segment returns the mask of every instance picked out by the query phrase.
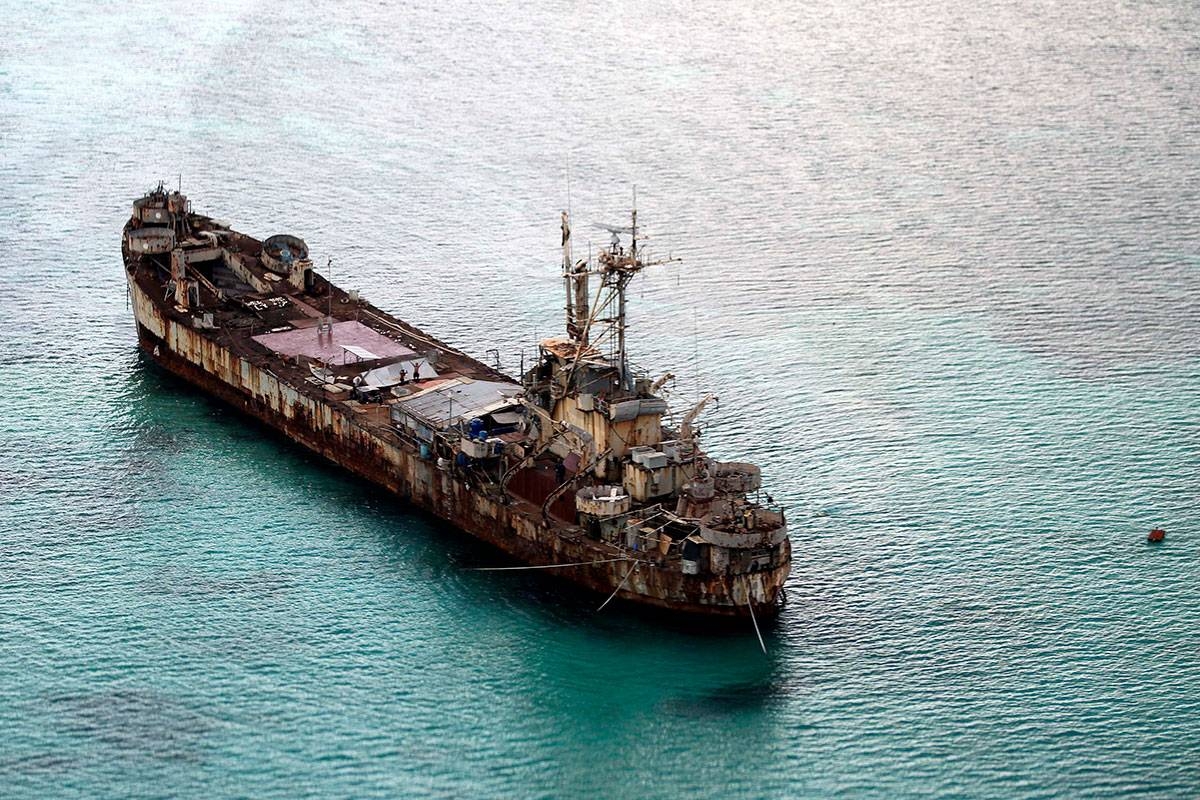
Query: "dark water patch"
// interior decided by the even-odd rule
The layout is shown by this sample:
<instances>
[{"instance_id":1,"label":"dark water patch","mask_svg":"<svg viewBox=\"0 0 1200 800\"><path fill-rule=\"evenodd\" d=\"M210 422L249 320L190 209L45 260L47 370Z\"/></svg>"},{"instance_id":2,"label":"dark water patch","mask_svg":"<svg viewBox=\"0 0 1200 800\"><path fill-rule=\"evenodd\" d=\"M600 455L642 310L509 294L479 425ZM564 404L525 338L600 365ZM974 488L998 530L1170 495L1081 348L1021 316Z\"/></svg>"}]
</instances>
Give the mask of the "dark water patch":
<instances>
[{"instance_id":1,"label":"dark water patch","mask_svg":"<svg viewBox=\"0 0 1200 800\"><path fill-rule=\"evenodd\" d=\"M207 599L218 598L237 599L242 596L247 596L278 601L296 588L297 584L295 577L291 575L261 572L225 577L218 577L167 566L154 568L151 573L141 584L143 591L150 594L186 598Z\"/></svg>"},{"instance_id":2,"label":"dark water patch","mask_svg":"<svg viewBox=\"0 0 1200 800\"><path fill-rule=\"evenodd\" d=\"M76 756L65 752L44 751L29 754L0 756L0 776L10 776L10 778L44 777L65 776L78 770L83 762Z\"/></svg>"},{"instance_id":3,"label":"dark water patch","mask_svg":"<svg viewBox=\"0 0 1200 800\"><path fill-rule=\"evenodd\" d=\"M161 423L155 423L137 433L128 448L131 452L170 455L177 455L183 452L186 446L186 439L183 431L170 429Z\"/></svg>"},{"instance_id":4,"label":"dark water patch","mask_svg":"<svg viewBox=\"0 0 1200 800\"><path fill-rule=\"evenodd\" d=\"M145 759L179 762L197 762L202 759L205 742L216 728L211 720L176 698L151 689L113 689L97 692L51 694L43 701L65 733L98 741L109 748L114 756L136 760Z\"/></svg>"},{"instance_id":5,"label":"dark water patch","mask_svg":"<svg viewBox=\"0 0 1200 800\"><path fill-rule=\"evenodd\" d=\"M684 693L667 698L660 702L658 709L661 713L692 718L718 718L726 716L736 716L747 713L760 713L774 703L778 702L781 696L780 687L769 681L754 681L726 685L689 694L687 685L674 687L683 689Z\"/></svg>"}]
</instances>

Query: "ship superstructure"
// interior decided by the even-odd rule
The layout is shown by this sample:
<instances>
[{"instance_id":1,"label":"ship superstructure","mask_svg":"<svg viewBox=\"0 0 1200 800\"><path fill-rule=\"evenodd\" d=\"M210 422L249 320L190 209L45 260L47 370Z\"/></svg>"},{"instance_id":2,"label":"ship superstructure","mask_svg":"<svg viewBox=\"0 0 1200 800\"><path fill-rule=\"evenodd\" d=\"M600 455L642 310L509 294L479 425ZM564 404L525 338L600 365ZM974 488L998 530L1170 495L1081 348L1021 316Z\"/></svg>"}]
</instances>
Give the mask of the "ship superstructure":
<instances>
[{"instance_id":1,"label":"ship superstructure","mask_svg":"<svg viewBox=\"0 0 1200 800\"><path fill-rule=\"evenodd\" d=\"M159 187L135 202L122 245L141 347L156 363L280 431L283 435L416 506L426 509L518 559L609 598L692 614L769 616L778 609L791 560L784 511L761 498L761 474L753 464L716 461L703 451L694 422L712 397L702 398L670 425L663 390L669 375L655 380L631 367L626 345L626 289L645 267L635 211L628 227L607 226L613 241L592 258L573 260L569 215L562 214L566 336L539 342L537 362L515 380L330 283L315 270L304 240L284 233L259 241L193 211L186 196Z\"/></svg>"}]
</instances>

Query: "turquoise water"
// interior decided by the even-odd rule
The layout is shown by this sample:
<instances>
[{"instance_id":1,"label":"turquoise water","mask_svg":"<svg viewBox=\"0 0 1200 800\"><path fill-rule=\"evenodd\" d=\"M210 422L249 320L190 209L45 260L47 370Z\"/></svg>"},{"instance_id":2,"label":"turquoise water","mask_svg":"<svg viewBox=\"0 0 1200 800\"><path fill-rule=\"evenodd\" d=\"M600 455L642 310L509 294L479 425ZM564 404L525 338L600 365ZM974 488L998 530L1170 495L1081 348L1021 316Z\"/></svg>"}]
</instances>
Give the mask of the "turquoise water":
<instances>
[{"instance_id":1,"label":"turquoise water","mask_svg":"<svg viewBox=\"0 0 1200 800\"><path fill-rule=\"evenodd\" d=\"M817 3L496 7L486 4L140 4L120 8L0 2L0 374L5 410L0 426L0 794L7 797L713 796L1182 797L1200 794L1200 244L1200 11L1192 4ZM787 606L760 653L751 630L719 634L664 628L572 596L528 574L469 572L497 558L439 523L378 495L151 368L139 358L119 263L119 231L131 199L160 179L181 180L198 208L254 234L298 233L339 283L477 355L495 347L514 372L524 346L559 329L558 212L568 200L577 225L622 219L634 190L654 248L685 260L646 277L634 292L634 360L653 371L675 370L677 406L711 388L722 400L705 422L713 453L762 463L773 494L790 508L796 557ZM1163 546L1144 543L1153 526L1169 531Z\"/></svg>"}]
</instances>

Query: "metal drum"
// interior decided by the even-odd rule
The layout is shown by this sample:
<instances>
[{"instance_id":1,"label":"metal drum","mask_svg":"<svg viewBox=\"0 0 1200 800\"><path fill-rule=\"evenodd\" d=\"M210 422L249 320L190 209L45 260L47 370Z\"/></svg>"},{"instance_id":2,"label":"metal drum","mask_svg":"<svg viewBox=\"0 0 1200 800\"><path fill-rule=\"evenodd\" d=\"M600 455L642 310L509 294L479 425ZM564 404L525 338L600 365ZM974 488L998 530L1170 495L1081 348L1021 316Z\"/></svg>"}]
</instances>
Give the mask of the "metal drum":
<instances>
[{"instance_id":1,"label":"metal drum","mask_svg":"<svg viewBox=\"0 0 1200 800\"><path fill-rule=\"evenodd\" d=\"M308 260L308 249L306 243L298 237L285 234L277 234L267 238L262 244L261 261L266 268L282 275L291 275L295 262Z\"/></svg>"}]
</instances>

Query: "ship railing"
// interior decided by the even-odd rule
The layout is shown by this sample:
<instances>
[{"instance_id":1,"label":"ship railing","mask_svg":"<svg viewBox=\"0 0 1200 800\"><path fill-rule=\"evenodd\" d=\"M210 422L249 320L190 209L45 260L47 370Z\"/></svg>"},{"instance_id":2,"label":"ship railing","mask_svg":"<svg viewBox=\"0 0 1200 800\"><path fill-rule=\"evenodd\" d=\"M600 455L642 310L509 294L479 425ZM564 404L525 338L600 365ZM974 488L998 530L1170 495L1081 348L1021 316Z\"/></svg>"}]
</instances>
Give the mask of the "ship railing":
<instances>
[{"instance_id":1,"label":"ship railing","mask_svg":"<svg viewBox=\"0 0 1200 800\"><path fill-rule=\"evenodd\" d=\"M628 519L635 518L639 520L639 527L633 536L636 542L646 545L632 550L625 545L625 538L621 540L620 551L632 560L674 560L682 556L682 543L686 537L674 536L666 554L662 555L658 550L661 534L674 523L687 523L661 504L654 504L616 515L610 519L623 521L628 530ZM648 525L653 527L648 531L640 530Z\"/></svg>"},{"instance_id":2,"label":"ship railing","mask_svg":"<svg viewBox=\"0 0 1200 800\"><path fill-rule=\"evenodd\" d=\"M752 503L753 506L779 516L782 521L786 523L786 508L781 504L772 500L764 502L756 498Z\"/></svg>"},{"instance_id":3,"label":"ship railing","mask_svg":"<svg viewBox=\"0 0 1200 800\"><path fill-rule=\"evenodd\" d=\"M651 373L649 370L632 362L627 361L627 366L629 374L636 380L639 379L649 379Z\"/></svg>"}]
</instances>

